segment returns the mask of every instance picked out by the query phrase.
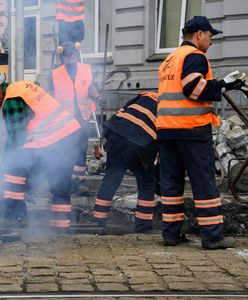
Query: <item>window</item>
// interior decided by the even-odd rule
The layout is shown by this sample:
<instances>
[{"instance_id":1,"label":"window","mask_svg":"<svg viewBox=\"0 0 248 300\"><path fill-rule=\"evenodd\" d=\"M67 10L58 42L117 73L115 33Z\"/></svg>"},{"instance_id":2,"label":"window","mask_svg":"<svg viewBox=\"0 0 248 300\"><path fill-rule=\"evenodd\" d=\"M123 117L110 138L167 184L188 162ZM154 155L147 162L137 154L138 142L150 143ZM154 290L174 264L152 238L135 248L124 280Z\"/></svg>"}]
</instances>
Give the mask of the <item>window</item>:
<instances>
[{"instance_id":1,"label":"window","mask_svg":"<svg viewBox=\"0 0 248 300\"><path fill-rule=\"evenodd\" d=\"M36 17L32 16L33 17L25 17L24 20L24 69L36 69L37 64L36 61L36 51L37 47L36 34Z\"/></svg>"},{"instance_id":2,"label":"window","mask_svg":"<svg viewBox=\"0 0 248 300\"><path fill-rule=\"evenodd\" d=\"M24 78L33 80L39 71L40 39L40 28L39 24L40 20L40 0L24 0L24 74ZM12 56L14 62L15 60L15 44L14 42L16 33L15 28L16 5L15 4L17 0L12 0L12 9L11 13L12 17L11 23L12 23L11 29L12 49ZM14 68L12 71L14 75Z\"/></svg>"},{"instance_id":3,"label":"window","mask_svg":"<svg viewBox=\"0 0 248 300\"><path fill-rule=\"evenodd\" d=\"M156 49L156 53L167 52L171 52L174 48L178 47L181 41L181 30L187 20L191 18L195 15L201 15L201 1L197 0L157 0L157 20Z\"/></svg>"},{"instance_id":4,"label":"window","mask_svg":"<svg viewBox=\"0 0 248 300\"><path fill-rule=\"evenodd\" d=\"M34 6L38 6L39 4L39 0L24 0L23 3L24 7L26 8ZM15 0L12 0L12 8L14 8L15 10L16 4Z\"/></svg>"},{"instance_id":5,"label":"window","mask_svg":"<svg viewBox=\"0 0 248 300\"><path fill-rule=\"evenodd\" d=\"M82 44L83 52L85 54L89 54L89 56L102 56L104 52L105 45L106 29L106 25L109 24L108 45L107 51L111 51L112 47L112 36L111 32L112 28L112 14L113 0L103 0L105 1L97 0L91 0L89 1L85 1L85 17L84 21L85 27L85 38Z\"/></svg>"}]
</instances>

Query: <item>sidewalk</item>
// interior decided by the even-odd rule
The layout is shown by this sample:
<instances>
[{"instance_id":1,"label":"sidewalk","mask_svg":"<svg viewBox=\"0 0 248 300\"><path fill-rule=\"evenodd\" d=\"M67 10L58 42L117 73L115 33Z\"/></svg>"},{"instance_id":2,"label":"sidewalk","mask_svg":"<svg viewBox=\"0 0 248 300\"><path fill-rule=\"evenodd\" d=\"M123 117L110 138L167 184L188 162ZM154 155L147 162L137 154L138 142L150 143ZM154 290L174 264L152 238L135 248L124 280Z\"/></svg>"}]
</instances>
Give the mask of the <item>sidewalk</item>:
<instances>
[{"instance_id":1,"label":"sidewalk","mask_svg":"<svg viewBox=\"0 0 248 300\"><path fill-rule=\"evenodd\" d=\"M63 235L57 236L34 227L20 242L2 244L0 248L0 294L8 292L14 293L71 292L84 292L88 293L103 292L182 292L248 292L248 240L241 238L236 238L238 248L225 250L209 251L201 249L199 238L193 236L191 243L172 247L163 247L161 233L147 235L143 234L132 234L121 236L73 235Z\"/></svg>"}]
</instances>

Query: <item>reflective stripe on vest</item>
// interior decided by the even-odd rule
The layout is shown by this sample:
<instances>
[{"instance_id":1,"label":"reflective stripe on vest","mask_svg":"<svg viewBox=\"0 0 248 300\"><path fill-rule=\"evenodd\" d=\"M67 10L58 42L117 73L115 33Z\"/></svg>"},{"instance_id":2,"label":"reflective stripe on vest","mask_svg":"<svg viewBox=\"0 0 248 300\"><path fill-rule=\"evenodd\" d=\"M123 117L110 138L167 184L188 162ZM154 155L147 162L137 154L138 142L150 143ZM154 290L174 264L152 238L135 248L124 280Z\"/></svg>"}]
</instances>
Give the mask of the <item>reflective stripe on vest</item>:
<instances>
[{"instance_id":1,"label":"reflective stripe on vest","mask_svg":"<svg viewBox=\"0 0 248 300\"><path fill-rule=\"evenodd\" d=\"M76 76L74 82L71 79L64 65L57 68L52 71L52 76L54 87L54 96L61 104L64 109L74 114L74 101L77 101L83 119L87 120L96 108L95 103L90 100L89 95L89 88L92 83L92 74L91 65L78 63Z\"/></svg>"},{"instance_id":2,"label":"reflective stripe on vest","mask_svg":"<svg viewBox=\"0 0 248 300\"><path fill-rule=\"evenodd\" d=\"M56 9L56 19L59 20L63 20L67 22L73 22L81 20L83 20L85 16L85 1L83 0L60 0L58 4L57 2Z\"/></svg>"},{"instance_id":3,"label":"reflective stripe on vest","mask_svg":"<svg viewBox=\"0 0 248 300\"><path fill-rule=\"evenodd\" d=\"M218 117L213 112L213 105L209 102L198 102L197 99L202 92L206 85L208 80L212 80L212 74L209 62L207 58L208 66L208 72L205 78L201 78L201 79L188 99L183 93L183 87L197 77L203 77L200 73L197 72L190 74L182 80L181 77L185 58L192 53L197 53L205 55L203 52L191 46L186 45L178 48L170 54L166 60L162 64L159 69L159 99L156 125L157 129L161 129L192 128L208 124L212 124L216 126L220 125Z\"/></svg>"},{"instance_id":4,"label":"reflective stripe on vest","mask_svg":"<svg viewBox=\"0 0 248 300\"><path fill-rule=\"evenodd\" d=\"M144 130L155 140L157 137L157 136L156 132L149 127L145 122L128 113L124 112L118 112L116 115L116 116L124 118L134 123L139 126Z\"/></svg>"},{"instance_id":5,"label":"reflective stripe on vest","mask_svg":"<svg viewBox=\"0 0 248 300\"><path fill-rule=\"evenodd\" d=\"M132 104L128 106L128 108L132 108L139 111L143 113L155 124L156 124L156 117L147 109L137 104Z\"/></svg>"},{"instance_id":6,"label":"reflective stripe on vest","mask_svg":"<svg viewBox=\"0 0 248 300\"><path fill-rule=\"evenodd\" d=\"M29 121L27 128L27 142L22 146L25 148L39 148L46 147L70 135L74 132L78 130L80 126L76 119L73 118L72 114L62 109L60 104L40 87L29 81L18 81L9 85L7 89L4 101L13 98L22 98L23 100L30 108L34 113L34 118Z\"/></svg>"}]
</instances>

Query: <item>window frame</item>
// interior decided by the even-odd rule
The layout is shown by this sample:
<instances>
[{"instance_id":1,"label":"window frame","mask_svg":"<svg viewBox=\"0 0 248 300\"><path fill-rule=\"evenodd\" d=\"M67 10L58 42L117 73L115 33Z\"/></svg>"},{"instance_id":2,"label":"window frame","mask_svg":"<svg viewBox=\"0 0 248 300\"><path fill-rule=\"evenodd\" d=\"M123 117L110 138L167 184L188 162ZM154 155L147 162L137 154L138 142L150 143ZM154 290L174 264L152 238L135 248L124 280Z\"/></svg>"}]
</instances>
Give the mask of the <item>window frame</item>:
<instances>
[{"instance_id":1,"label":"window frame","mask_svg":"<svg viewBox=\"0 0 248 300\"><path fill-rule=\"evenodd\" d=\"M94 19L95 26L93 27L95 28L94 33L94 52L84 53L82 53L82 58L103 58L104 56L104 52L100 52L99 49L100 32L99 27L100 15L99 10L100 12L100 0L94 0L94 5L95 9L94 14L95 18ZM112 51L107 51L107 57L112 57Z\"/></svg>"},{"instance_id":2,"label":"window frame","mask_svg":"<svg viewBox=\"0 0 248 300\"><path fill-rule=\"evenodd\" d=\"M41 50L40 35L40 4L41 0L38 0L38 5L28 6L24 7L24 18L27 17L35 17L36 21L36 68L34 69L25 69L24 67L24 79L36 80L35 79L38 73L39 75L40 69L40 54ZM16 64L15 47L15 37L16 35L15 30L16 10L14 6L14 1L16 0L12 0L11 3L11 44L13 45L11 48L11 55L13 59L12 67L11 71L13 75L14 79L15 77L15 68Z\"/></svg>"},{"instance_id":3,"label":"window frame","mask_svg":"<svg viewBox=\"0 0 248 300\"><path fill-rule=\"evenodd\" d=\"M172 52L174 50L181 44L182 40L181 34L180 36L179 34L178 44L176 47L170 48L159 48L160 40L161 37L162 9L164 1L165 0L160 0L159 6L158 8L158 2L159 0L156 0L155 15L155 20L156 24L155 29L156 30L155 35L155 54L168 53ZM187 0L182 0L181 12L180 17L180 25L179 32L181 32L181 31L184 26L186 17L187 7Z\"/></svg>"}]
</instances>

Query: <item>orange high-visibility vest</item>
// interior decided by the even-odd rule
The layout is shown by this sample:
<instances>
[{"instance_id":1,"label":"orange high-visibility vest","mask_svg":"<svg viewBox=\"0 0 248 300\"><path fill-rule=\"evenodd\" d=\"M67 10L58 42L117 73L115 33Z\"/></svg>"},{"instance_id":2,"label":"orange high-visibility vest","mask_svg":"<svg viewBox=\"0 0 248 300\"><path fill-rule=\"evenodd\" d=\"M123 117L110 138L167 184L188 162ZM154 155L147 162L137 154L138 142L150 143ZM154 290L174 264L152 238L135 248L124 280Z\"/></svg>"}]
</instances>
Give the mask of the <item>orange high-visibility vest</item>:
<instances>
[{"instance_id":1,"label":"orange high-visibility vest","mask_svg":"<svg viewBox=\"0 0 248 300\"><path fill-rule=\"evenodd\" d=\"M159 101L158 105L156 126L158 130L161 129L188 129L208 124L212 124L216 126L220 125L219 118L213 113L213 106L210 98L208 102L198 102L197 97L204 88L206 81L212 79L212 74L208 58L206 56L208 64L208 72L205 79L202 78L192 94L190 99L185 96L183 92L183 83L181 77L185 58L192 53L198 53L205 55L203 52L192 46L185 45L178 48L170 54L166 60L161 65L158 72L159 74ZM199 72L198 76L204 77Z\"/></svg>"},{"instance_id":2,"label":"orange high-visibility vest","mask_svg":"<svg viewBox=\"0 0 248 300\"><path fill-rule=\"evenodd\" d=\"M84 120L88 120L92 112L96 110L96 104L90 100L89 95L89 88L92 82L92 71L90 65L86 64L77 63L77 73L74 82L71 79L66 69L65 65L60 66L52 71L52 76L54 87L54 97L62 104L63 108L73 113L74 111L74 101L77 101L81 114Z\"/></svg>"},{"instance_id":3,"label":"orange high-visibility vest","mask_svg":"<svg viewBox=\"0 0 248 300\"><path fill-rule=\"evenodd\" d=\"M40 87L36 85L31 81L17 81L8 86L4 100L5 101L11 98L22 98L34 113L34 118L28 123L27 130L27 142L22 146L25 148L39 148L46 147L70 135L79 129L80 125L70 112L64 110L58 102Z\"/></svg>"},{"instance_id":4,"label":"orange high-visibility vest","mask_svg":"<svg viewBox=\"0 0 248 300\"><path fill-rule=\"evenodd\" d=\"M57 0L56 9L56 20L62 20L68 22L73 22L81 20L83 20L85 16L85 1L83 0Z\"/></svg>"}]
</instances>

